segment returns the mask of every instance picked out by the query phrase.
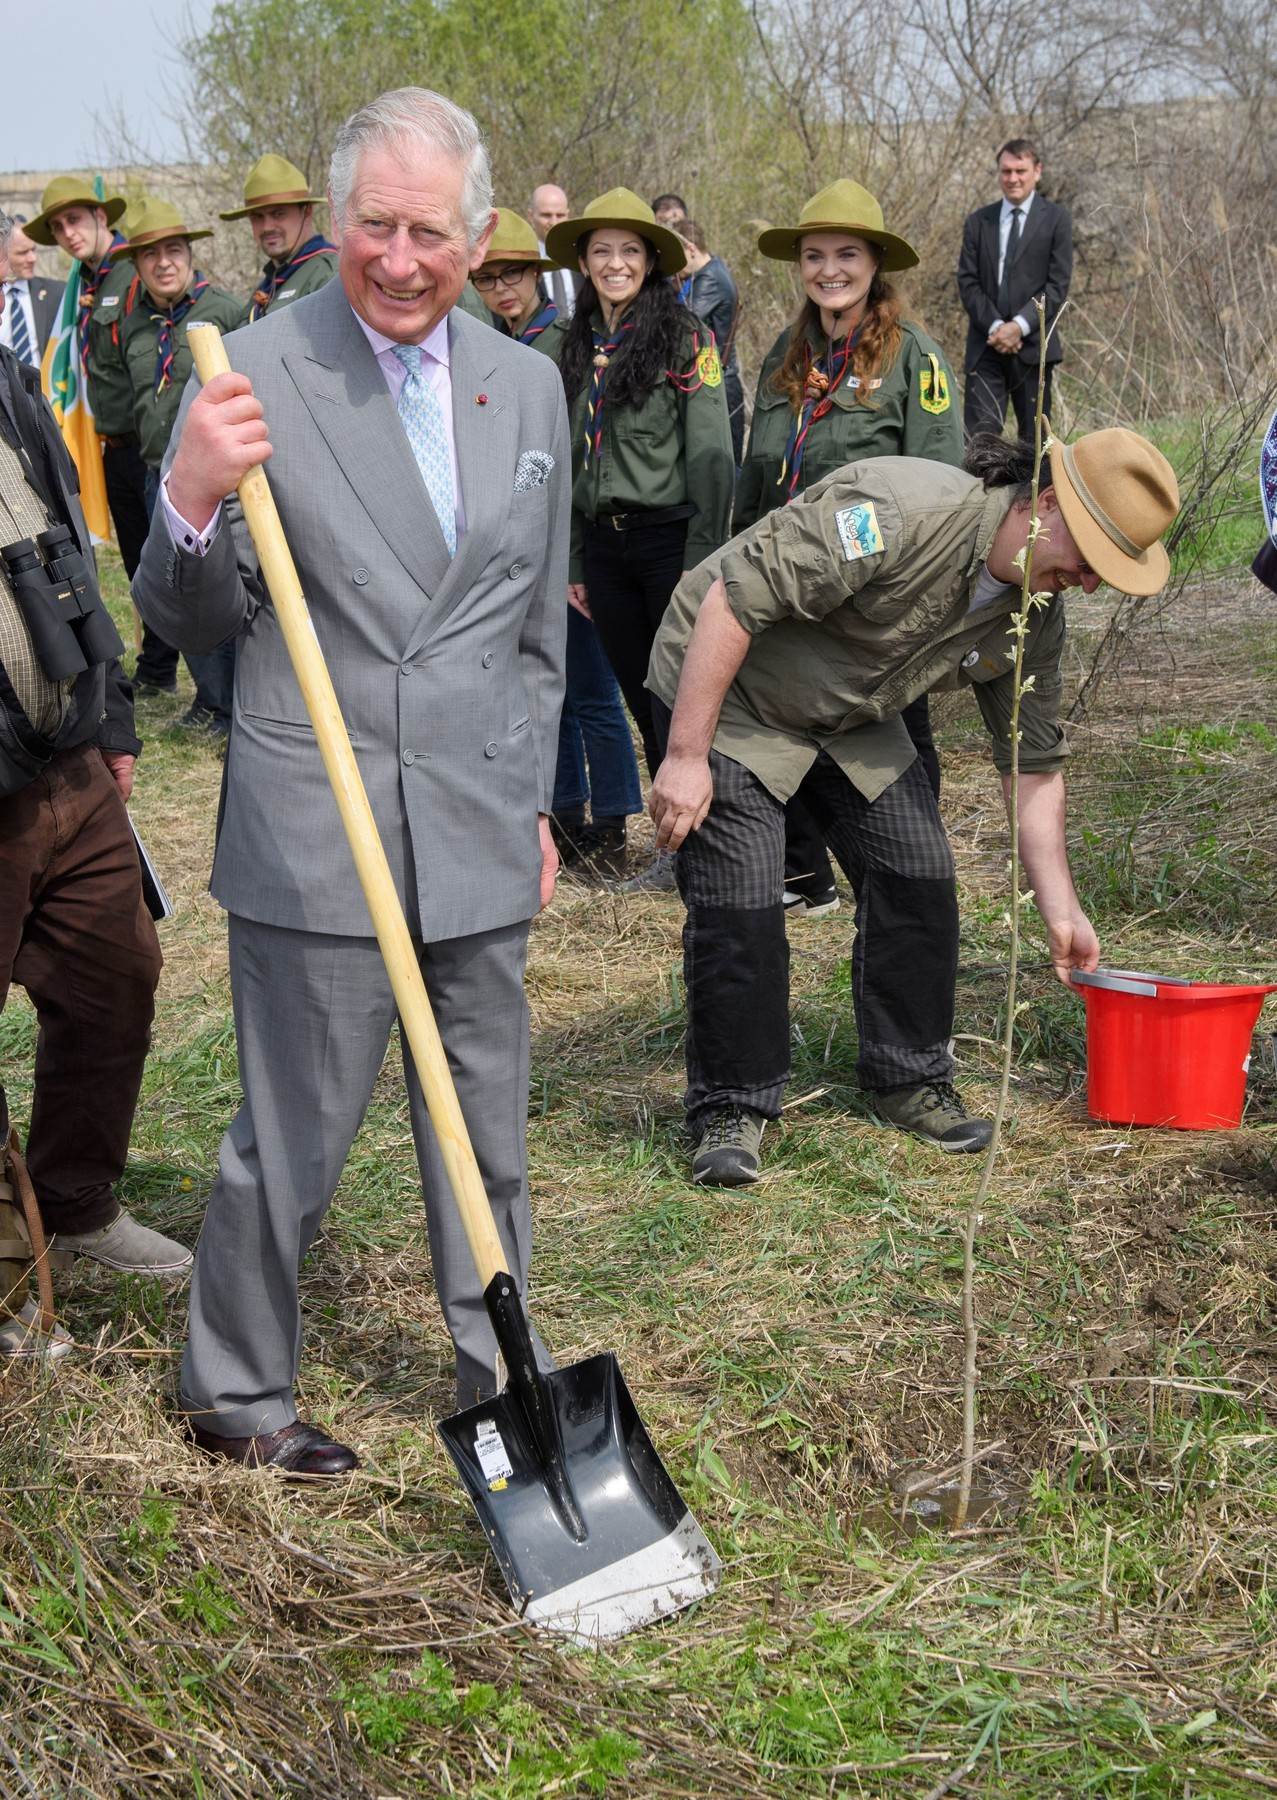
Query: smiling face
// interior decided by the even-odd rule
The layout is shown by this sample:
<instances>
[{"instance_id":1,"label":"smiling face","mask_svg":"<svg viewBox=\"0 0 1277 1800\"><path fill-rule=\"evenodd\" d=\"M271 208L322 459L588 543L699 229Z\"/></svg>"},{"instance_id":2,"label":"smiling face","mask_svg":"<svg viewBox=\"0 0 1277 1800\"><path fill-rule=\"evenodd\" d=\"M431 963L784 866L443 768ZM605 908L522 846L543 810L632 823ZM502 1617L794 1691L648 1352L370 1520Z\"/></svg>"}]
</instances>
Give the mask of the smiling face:
<instances>
[{"instance_id":1,"label":"smiling face","mask_svg":"<svg viewBox=\"0 0 1277 1800\"><path fill-rule=\"evenodd\" d=\"M190 242L182 237L173 237L139 248L134 254L135 266L150 297L159 306L167 308L185 293L190 284L193 270L193 254Z\"/></svg>"},{"instance_id":2,"label":"smiling face","mask_svg":"<svg viewBox=\"0 0 1277 1800\"><path fill-rule=\"evenodd\" d=\"M631 304L640 291L649 268L655 260L655 253L643 237L627 229L601 228L590 233L584 256L580 260L581 271L591 282L605 306L614 311Z\"/></svg>"},{"instance_id":3,"label":"smiling face","mask_svg":"<svg viewBox=\"0 0 1277 1800\"><path fill-rule=\"evenodd\" d=\"M95 267L105 256L111 242L111 231L104 208L73 205L59 210L49 221L49 230L58 245L70 257Z\"/></svg>"},{"instance_id":4,"label":"smiling face","mask_svg":"<svg viewBox=\"0 0 1277 1800\"><path fill-rule=\"evenodd\" d=\"M1038 504L1040 531L1033 551L1031 579L1033 591L1057 594L1079 586L1088 595L1095 592L1101 580L1083 556L1071 534L1050 485L1041 489ZM1019 586L1022 573L1014 558L1026 547L1031 517L1028 502L1013 505L995 536L988 558L989 570L997 579Z\"/></svg>"},{"instance_id":5,"label":"smiling face","mask_svg":"<svg viewBox=\"0 0 1277 1800\"><path fill-rule=\"evenodd\" d=\"M277 261L284 259L313 233L313 208L296 204L283 204L255 209L249 214L250 225L257 245L267 259Z\"/></svg>"},{"instance_id":6,"label":"smiling face","mask_svg":"<svg viewBox=\"0 0 1277 1800\"><path fill-rule=\"evenodd\" d=\"M407 143L390 148L371 146L361 154L343 219L333 210L338 235L340 276L351 306L371 328L400 344L420 343L459 298L469 274L481 265L496 221L495 211L474 246L469 245L461 206L465 175L459 162L423 144Z\"/></svg>"},{"instance_id":7,"label":"smiling face","mask_svg":"<svg viewBox=\"0 0 1277 1800\"><path fill-rule=\"evenodd\" d=\"M1036 187L1042 175L1042 164L1029 156L1005 151L998 160L999 179L1003 194L1013 206L1021 204Z\"/></svg>"},{"instance_id":8,"label":"smiling face","mask_svg":"<svg viewBox=\"0 0 1277 1800\"><path fill-rule=\"evenodd\" d=\"M831 315L839 328L837 335L860 315L882 253L865 239L853 234L830 232L804 234L799 243L799 273L807 296L823 315Z\"/></svg>"}]
</instances>

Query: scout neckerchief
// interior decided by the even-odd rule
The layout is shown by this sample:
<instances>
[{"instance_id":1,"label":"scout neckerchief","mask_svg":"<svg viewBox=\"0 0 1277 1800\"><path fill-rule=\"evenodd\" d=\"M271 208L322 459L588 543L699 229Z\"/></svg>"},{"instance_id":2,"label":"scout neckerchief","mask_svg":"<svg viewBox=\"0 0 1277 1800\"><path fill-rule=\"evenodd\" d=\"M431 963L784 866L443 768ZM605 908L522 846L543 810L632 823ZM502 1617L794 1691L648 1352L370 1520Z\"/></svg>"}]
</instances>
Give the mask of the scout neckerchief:
<instances>
[{"instance_id":1,"label":"scout neckerchief","mask_svg":"<svg viewBox=\"0 0 1277 1800\"><path fill-rule=\"evenodd\" d=\"M264 267L262 285L253 294L249 309L249 321L253 322L265 313L283 285L301 266L318 255L336 253L336 247L319 234L314 234L286 262L277 266L270 260Z\"/></svg>"},{"instance_id":2,"label":"scout neckerchief","mask_svg":"<svg viewBox=\"0 0 1277 1800\"><path fill-rule=\"evenodd\" d=\"M804 351L807 367L802 403L791 430L777 484L787 484L786 500L792 499L799 487L807 437L812 424L828 414L833 404L832 397L851 369L852 355L862 327L858 325L847 337L829 342L820 356L813 359L810 344L805 344Z\"/></svg>"},{"instance_id":3,"label":"scout neckerchief","mask_svg":"<svg viewBox=\"0 0 1277 1800\"><path fill-rule=\"evenodd\" d=\"M557 307L553 301L548 301L534 316L524 328L515 335L518 341L525 344L531 344L557 317Z\"/></svg>"},{"instance_id":4,"label":"scout neckerchief","mask_svg":"<svg viewBox=\"0 0 1277 1800\"><path fill-rule=\"evenodd\" d=\"M603 418L607 370L611 360L623 343L626 335L634 330L634 319L625 319L610 337L596 329L592 329L594 351L592 378L587 398L585 424L585 464L602 456L603 434Z\"/></svg>"},{"instance_id":5,"label":"scout neckerchief","mask_svg":"<svg viewBox=\"0 0 1277 1800\"><path fill-rule=\"evenodd\" d=\"M587 403L585 445L585 462L601 458L603 446L602 418L607 366L623 339L623 334L633 328L633 321L623 322L613 339L607 340L596 329L593 333L595 351L593 377ZM707 343L702 347L699 328L692 331L692 363L687 371L666 370L666 378L681 395L688 396L705 387L718 387L722 380L722 370L712 331L707 331Z\"/></svg>"},{"instance_id":6,"label":"scout neckerchief","mask_svg":"<svg viewBox=\"0 0 1277 1800\"><path fill-rule=\"evenodd\" d=\"M96 269L90 270L87 264L80 262L79 310L76 329L81 365L87 370L89 366L89 332L95 299L103 282L112 269L114 253L127 241L119 234L113 233L106 255Z\"/></svg>"},{"instance_id":7,"label":"scout neckerchief","mask_svg":"<svg viewBox=\"0 0 1277 1800\"><path fill-rule=\"evenodd\" d=\"M176 348L175 335L176 327L188 314L199 297L209 286L208 278L197 270L194 274L192 284L184 296L169 309L152 311L151 320L159 326L155 367L155 393L157 397L170 385Z\"/></svg>"}]
</instances>

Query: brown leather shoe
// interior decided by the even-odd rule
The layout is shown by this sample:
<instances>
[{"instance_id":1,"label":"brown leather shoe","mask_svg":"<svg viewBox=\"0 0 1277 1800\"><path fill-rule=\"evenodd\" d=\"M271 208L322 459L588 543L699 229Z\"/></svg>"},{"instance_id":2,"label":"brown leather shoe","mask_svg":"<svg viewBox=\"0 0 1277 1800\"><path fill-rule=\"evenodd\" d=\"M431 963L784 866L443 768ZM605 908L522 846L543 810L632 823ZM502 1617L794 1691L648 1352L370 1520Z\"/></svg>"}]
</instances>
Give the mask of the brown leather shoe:
<instances>
[{"instance_id":1,"label":"brown leather shoe","mask_svg":"<svg viewBox=\"0 0 1277 1800\"><path fill-rule=\"evenodd\" d=\"M188 1417L185 1426L194 1444L209 1455L253 1467L272 1467L290 1477L339 1478L347 1475L360 1466L358 1457L350 1448L330 1438L322 1429L299 1420L271 1434L248 1437L232 1437L209 1431Z\"/></svg>"}]
</instances>

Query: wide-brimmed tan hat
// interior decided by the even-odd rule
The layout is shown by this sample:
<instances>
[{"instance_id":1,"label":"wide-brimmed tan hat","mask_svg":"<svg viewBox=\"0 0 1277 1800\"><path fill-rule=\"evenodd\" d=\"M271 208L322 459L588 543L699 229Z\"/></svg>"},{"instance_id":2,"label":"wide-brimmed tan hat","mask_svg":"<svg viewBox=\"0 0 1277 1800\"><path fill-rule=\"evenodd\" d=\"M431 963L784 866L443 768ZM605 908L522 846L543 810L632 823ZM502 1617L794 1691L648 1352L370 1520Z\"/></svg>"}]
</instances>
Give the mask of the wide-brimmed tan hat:
<instances>
[{"instance_id":1,"label":"wide-brimmed tan hat","mask_svg":"<svg viewBox=\"0 0 1277 1800\"><path fill-rule=\"evenodd\" d=\"M653 211L633 190L617 186L589 203L580 217L562 221L551 228L546 237L546 251L560 267L575 268L577 264L577 243L582 236L594 230L612 227L633 231L654 247L661 272L667 275L679 274L686 262L686 248L676 233L656 223Z\"/></svg>"},{"instance_id":2,"label":"wide-brimmed tan hat","mask_svg":"<svg viewBox=\"0 0 1277 1800\"><path fill-rule=\"evenodd\" d=\"M168 202L149 198L138 211L135 228L131 236L116 254L131 257L138 249L174 238L190 240L208 238L213 235L211 229L193 229L186 226L178 209Z\"/></svg>"},{"instance_id":3,"label":"wide-brimmed tan hat","mask_svg":"<svg viewBox=\"0 0 1277 1800\"><path fill-rule=\"evenodd\" d=\"M840 179L813 196L802 208L797 226L772 226L760 234L757 244L761 253L774 260L797 261L800 241L804 235L821 231L834 231L857 235L881 247L883 252L881 267L884 272L897 272L916 266L921 259L906 240L885 229L881 206L875 197L861 185L848 179Z\"/></svg>"},{"instance_id":4,"label":"wide-brimmed tan hat","mask_svg":"<svg viewBox=\"0 0 1277 1800\"><path fill-rule=\"evenodd\" d=\"M108 224L114 225L127 208L125 199L118 195L103 197L94 193L90 180L76 175L58 176L45 187L41 200L41 211L23 227L27 235L42 246L53 247L57 243L49 227L53 216L70 206L101 208L105 211Z\"/></svg>"},{"instance_id":5,"label":"wide-brimmed tan hat","mask_svg":"<svg viewBox=\"0 0 1277 1800\"><path fill-rule=\"evenodd\" d=\"M1109 428L1085 435L1069 445L1055 439L1050 448L1051 480L1065 523L1083 557L1098 576L1120 592L1137 597L1153 596L1165 586L1170 570L1169 556L1159 540L1177 515L1180 503L1176 476L1169 462L1150 442L1127 428Z\"/></svg>"},{"instance_id":6,"label":"wide-brimmed tan hat","mask_svg":"<svg viewBox=\"0 0 1277 1800\"><path fill-rule=\"evenodd\" d=\"M510 209L498 208L496 225L479 272L498 264L528 263L539 271L549 271L559 267L552 259L541 254L537 236L532 226L521 216Z\"/></svg>"},{"instance_id":7,"label":"wide-brimmed tan hat","mask_svg":"<svg viewBox=\"0 0 1277 1800\"><path fill-rule=\"evenodd\" d=\"M292 204L305 205L326 203L326 195L312 193L302 171L284 157L267 153L254 165L245 182L243 206L219 213L223 221L233 221L248 217L257 210L272 206Z\"/></svg>"}]
</instances>

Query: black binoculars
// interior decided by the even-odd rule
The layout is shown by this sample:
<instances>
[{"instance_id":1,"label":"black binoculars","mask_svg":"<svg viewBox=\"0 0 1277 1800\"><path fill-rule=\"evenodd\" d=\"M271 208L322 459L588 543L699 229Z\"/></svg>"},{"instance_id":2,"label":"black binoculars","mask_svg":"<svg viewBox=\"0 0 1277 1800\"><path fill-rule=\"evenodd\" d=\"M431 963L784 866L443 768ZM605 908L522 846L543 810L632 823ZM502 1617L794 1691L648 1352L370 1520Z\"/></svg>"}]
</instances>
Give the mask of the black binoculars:
<instances>
[{"instance_id":1,"label":"black binoculars","mask_svg":"<svg viewBox=\"0 0 1277 1800\"><path fill-rule=\"evenodd\" d=\"M94 572L67 525L57 525L42 533L0 547L8 578L44 673L51 681L62 682L122 654L125 647L100 597Z\"/></svg>"}]
</instances>

